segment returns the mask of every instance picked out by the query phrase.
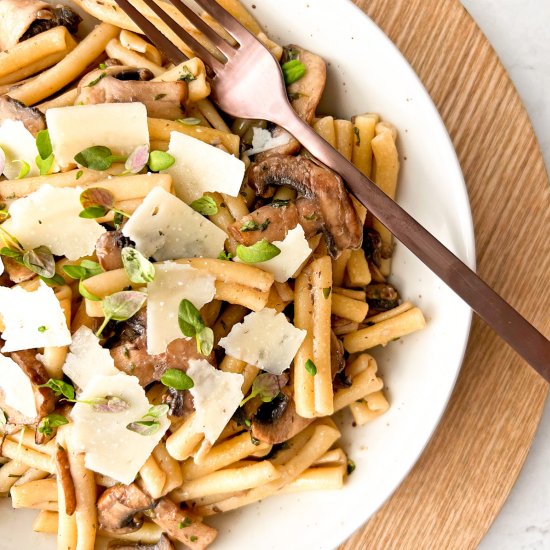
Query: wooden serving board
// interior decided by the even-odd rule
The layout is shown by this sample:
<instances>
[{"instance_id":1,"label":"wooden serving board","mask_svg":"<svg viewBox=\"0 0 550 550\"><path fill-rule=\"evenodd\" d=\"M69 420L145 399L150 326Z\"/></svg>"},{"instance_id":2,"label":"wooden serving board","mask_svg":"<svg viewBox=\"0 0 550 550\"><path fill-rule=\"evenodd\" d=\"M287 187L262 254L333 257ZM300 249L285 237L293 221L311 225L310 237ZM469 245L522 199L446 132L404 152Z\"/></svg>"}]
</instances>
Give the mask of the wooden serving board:
<instances>
[{"instance_id":1,"label":"wooden serving board","mask_svg":"<svg viewBox=\"0 0 550 550\"><path fill-rule=\"evenodd\" d=\"M539 147L525 110L510 79L487 40L458 0L354 0L386 33L406 57L420 77L436 104L454 143L466 180L474 218L479 274L543 333L550 335L550 187ZM476 547L499 512L518 475L534 437L548 391L548 385L482 322L475 318L464 365L446 413L434 436L414 469L392 497L367 524L342 546L341 550L367 549L372 550L468 550Z\"/></svg>"}]
</instances>

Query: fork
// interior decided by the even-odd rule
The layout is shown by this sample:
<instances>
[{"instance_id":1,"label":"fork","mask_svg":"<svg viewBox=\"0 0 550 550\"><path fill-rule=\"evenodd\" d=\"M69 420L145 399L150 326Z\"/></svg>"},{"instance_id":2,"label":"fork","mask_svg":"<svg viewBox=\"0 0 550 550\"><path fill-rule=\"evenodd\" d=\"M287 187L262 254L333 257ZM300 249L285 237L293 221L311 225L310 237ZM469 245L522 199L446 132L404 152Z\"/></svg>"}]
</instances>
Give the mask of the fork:
<instances>
[{"instance_id":1,"label":"fork","mask_svg":"<svg viewBox=\"0 0 550 550\"><path fill-rule=\"evenodd\" d=\"M550 382L550 343L545 337L449 250L331 146L294 112L289 102L281 69L277 61L260 41L214 0L193 0L196 4L220 24L235 41L236 45L229 44L189 7L180 0L170 1L212 44L219 55L214 55L185 30L153 0L143 1L207 66L212 90L211 98L221 110L234 117L267 120L280 126L289 132L316 158L341 176L354 196L401 242L457 294L498 334L546 380ZM154 44L176 65L188 58L173 43L127 0L116 0L118 4Z\"/></svg>"}]
</instances>

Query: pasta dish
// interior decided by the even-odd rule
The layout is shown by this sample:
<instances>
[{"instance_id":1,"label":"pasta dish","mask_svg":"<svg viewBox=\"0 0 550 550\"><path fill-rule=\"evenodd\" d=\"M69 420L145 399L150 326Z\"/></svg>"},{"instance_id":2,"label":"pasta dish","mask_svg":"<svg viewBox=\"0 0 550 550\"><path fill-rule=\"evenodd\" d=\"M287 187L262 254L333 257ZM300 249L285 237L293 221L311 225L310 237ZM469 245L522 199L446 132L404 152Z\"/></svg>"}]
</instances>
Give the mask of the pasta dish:
<instances>
[{"instance_id":1,"label":"pasta dish","mask_svg":"<svg viewBox=\"0 0 550 550\"><path fill-rule=\"evenodd\" d=\"M0 496L10 498L12 507L38 510L32 529L56 536L58 550L93 550L100 536L109 539L109 548L172 550L178 542L194 550L206 549L218 535L208 518L286 492L341 489L356 466L339 441L341 433L332 417L345 411L349 422L362 426L386 412L390 406L372 350L425 327L424 315L390 283L393 236L348 193L341 177L316 161L290 133L265 120L232 119L212 104L206 66L180 41L174 40L190 59L174 67L144 36L113 0L78 0L76 7L49 4L41 0L0 0ZM373 112L343 120L317 111L326 81L326 61L300 46L275 44L238 0L217 0L269 48L280 63L291 104L299 116L393 199L400 171L396 128ZM208 49L210 44L168 1L159 3ZM87 35L81 28L81 9L98 21ZM133 3L161 29L165 26L141 0ZM227 40L232 40L206 13L200 16Z\"/></svg>"}]
</instances>

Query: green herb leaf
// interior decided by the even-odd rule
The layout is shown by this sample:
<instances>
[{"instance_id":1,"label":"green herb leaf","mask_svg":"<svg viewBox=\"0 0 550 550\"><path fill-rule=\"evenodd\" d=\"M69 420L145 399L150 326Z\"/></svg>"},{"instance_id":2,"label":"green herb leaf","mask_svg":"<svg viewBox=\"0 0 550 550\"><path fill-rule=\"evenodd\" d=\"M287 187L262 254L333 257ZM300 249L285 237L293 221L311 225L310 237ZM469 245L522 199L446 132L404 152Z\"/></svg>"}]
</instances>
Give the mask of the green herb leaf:
<instances>
[{"instance_id":1,"label":"green herb leaf","mask_svg":"<svg viewBox=\"0 0 550 550\"><path fill-rule=\"evenodd\" d=\"M106 69L106 64L104 63L100 63L98 66L99 69L104 70Z\"/></svg>"},{"instance_id":2,"label":"green herb leaf","mask_svg":"<svg viewBox=\"0 0 550 550\"><path fill-rule=\"evenodd\" d=\"M356 138L356 146L359 146L361 142L361 138L359 128L354 126L353 130Z\"/></svg>"},{"instance_id":3,"label":"green herb leaf","mask_svg":"<svg viewBox=\"0 0 550 550\"><path fill-rule=\"evenodd\" d=\"M185 373L179 369L171 368L172 369L167 369L161 377L161 383L168 387L181 391L191 389L194 385L193 380Z\"/></svg>"},{"instance_id":4,"label":"green herb leaf","mask_svg":"<svg viewBox=\"0 0 550 550\"><path fill-rule=\"evenodd\" d=\"M81 279L78 286L79 293L85 298L92 301L101 301L101 298L88 291L88 290L85 286L82 279Z\"/></svg>"},{"instance_id":5,"label":"green herb leaf","mask_svg":"<svg viewBox=\"0 0 550 550\"><path fill-rule=\"evenodd\" d=\"M118 162L125 161L126 157L114 156L109 148L104 146L93 146L83 150L74 157L74 159L79 165L98 171L104 171L111 167L113 162Z\"/></svg>"},{"instance_id":6,"label":"green herb leaf","mask_svg":"<svg viewBox=\"0 0 550 550\"><path fill-rule=\"evenodd\" d=\"M53 150L48 130L42 130L38 132L36 139L36 145L39 155L41 159L45 160L53 154Z\"/></svg>"},{"instance_id":7,"label":"green herb leaf","mask_svg":"<svg viewBox=\"0 0 550 550\"><path fill-rule=\"evenodd\" d=\"M104 298L102 304L102 308L107 318L117 321L124 321L130 318L139 311L145 302L147 297L145 293L137 291L120 291Z\"/></svg>"},{"instance_id":8,"label":"green herb leaf","mask_svg":"<svg viewBox=\"0 0 550 550\"><path fill-rule=\"evenodd\" d=\"M78 280L80 279L84 279L87 271L84 267L75 265L67 265L63 266L63 270L70 278Z\"/></svg>"},{"instance_id":9,"label":"green herb leaf","mask_svg":"<svg viewBox=\"0 0 550 550\"><path fill-rule=\"evenodd\" d=\"M94 86L107 76L107 72L103 72L95 79L89 83L86 87L92 87Z\"/></svg>"},{"instance_id":10,"label":"green herb leaf","mask_svg":"<svg viewBox=\"0 0 550 550\"><path fill-rule=\"evenodd\" d=\"M14 250L11 249L6 247L2 247L0 250L0 255L6 256L14 259L22 261L22 254L20 251Z\"/></svg>"},{"instance_id":11,"label":"green herb leaf","mask_svg":"<svg viewBox=\"0 0 550 550\"><path fill-rule=\"evenodd\" d=\"M332 287L327 287L323 288L323 295L325 299L328 299L331 294L332 290Z\"/></svg>"},{"instance_id":12,"label":"green herb leaf","mask_svg":"<svg viewBox=\"0 0 550 550\"><path fill-rule=\"evenodd\" d=\"M180 119L176 119L176 121L182 124L189 125L199 125L201 122L201 120L197 118L193 117L186 117L188 118Z\"/></svg>"},{"instance_id":13,"label":"green herb leaf","mask_svg":"<svg viewBox=\"0 0 550 550\"><path fill-rule=\"evenodd\" d=\"M121 227L123 220L124 217L122 213L118 212L115 211L114 217L113 220L114 227L118 230Z\"/></svg>"},{"instance_id":14,"label":"green herb leaf","mask_svg":"<svg viewBox=\"0 0 550 550\"><path fill-rule=\"evenodd\" d=\"M179 522L178 527L180 529L182 529L189 526L193 523L191 519L187 516L186 516L183 521Z\"/></svg>"},{"instance_id":15,"label":"green herb leaf","mask_svg":"<svg viewBox=\"0 0 550 550\"><path fill-rule=\"evenodd\" d=\"M259 396L263 402L271 402L280 393L281 388L278 376L270 373L262 373L255 378L249 395L241 401L240 405L241 407L252 398Z\"/></svg>"},{"instance_id":16,"label":"green herb leaf","mask_svg":"<svg viewBox=\"0 0 550 550\"><path fill-rule=\"evenodd\" d=\"M87 272L86 277L86 278L99 274L103 272L103 270L99 263L91 260L83 260L80 265L81 267L85 268Z\"/></svg>"},{"instance_id":17,"label":"green herb leaf","mask_svg":"<svg viewBox=\"0 0 550 550\"><path fill-rule=\"evenodd\" d=\"M159 404L161 405L156 405L151 407L147 413L148 414L145 414L143 418L151 417L152 418L156 419L160 418L168 413L170 408L169 405L165 404Z\"/></svg>"},{"instance_id":18,"label":"green herb leaf","mask_svg":"<svg viewBox=\"0 0 550 550\"><path fill-rule=\"evenodd\" d=\"M317 368L313 361L310 359L308 359L305 364L305 368L306 370L311 376L315 376L317 373Z\"/></svg>"},{"instance_id":19,"label":"green herb leaf","mask_svg":"<svg viewBox=\"0 0 550 550\"><path fill-rule=\"evenodd\" d=\"M206 356L210 354L212 351L214 343L214 334L212 328L206 327L196 335L197 342L197 346L199 353Z\"/></svg>"},{"instance_id":20,"label":"green herb leaf","mask_svg":"<svg viewBox=\"0 0 550 550\"><path fill-rule=\"evenodd\" d=\"M204 329L205 325L198 309L187 299L182 299L179 305L178 316L178 321L180 329L185 336L190 337L194 337Z\"/></svg>"},{"instance_id":21,"label":"green herb leaf","mask_svg":"<svg viewBox=\"0 0 550 550\"><path fill-rule=\"evenodd\" d=\"M125 165L125 169L131 173L138 174L147 164L149 157L149 144L145 144L137 147L131 153L126 161Z\"/></svg>"},{"instance_id":22,"label":"green herb leaf","mask_svg":"<svg viewBox=\"0 0 550 550\"><path fill-rule=\"evenodd\" d=\"M138 251L134 248L128 247L124 247L121 252L121 256L124 268L131 281L135 283L147 283L153 281L155 274L155 268L153 264Z\"/></svg>"},{"instance_id":23,"label":"green herb leaf","mask_svg":"<svg viewBox=\"0 0 550 550\"><path fill-rule=\"evenodd\" d=\"M38 277L49 286L51 287L56 286L64 286L65 282L62 276L58 274L53 274L55 275L49 278L48 278L41 276Z\"/></svg>"},{"instance_id":24,"label":"green herb leaf","mask_svg":"<svg viewBox=\"0 0 550 550\"><path fill-rule=\"evenodd\" d=\"M162 94L158 94L154 96L154 99L155 101L163 99L163 98L167 96L166 95L165 93L160 93Z\"/></svg>"},{"instance_id":25,"label":"green herb leaf","mask_svg":"<svg viewBox=\"0 0 550 550\"><path fill-rule=\"evenodd\" d=\"M77 171L76 176L76 180L78 180L83 176L83 172L84 171L81 170Z\"/></svg>"},{"instance_id":26,"label":"green herb leaf","mask_svg":"<svg viewBox=\"0 0 550 550\"><path fill-rule=\"evenodd\" d=\"M305 65L300 61L296 59L288 61L282 65L282 69L285 82L287 86L295 82L304 76L306 69Z\"/></svg>"},{"instance_id":27,"label":"green herb leaf","mask_svg":"<svg viewBox=\"0 0 550 550\"><path fill-rule=\"evenodd\" d=\"M41 387L46 387L52 389L56 396L62 396L69 400L74 400L75 394L74 387L70 384L63 381L64 380L50 378L45 384L38 386Z\"/></svg>"},{"instance_id":28,"label":"green herb leaf","mask_svg":"<svg viewBox=\"0 0 550 550\"><path fill-rule=\"evenodd\" d=\"M37 328L38 332L43 333L47 331L47 327L43 325Z\"/></svg>"},{"instance_id":29,"label":"green herb leaf","mask_svg":"<svg viewBox=\"0 0 550 550\"><path fill-rule=\"evenodd\" d=\"M80 203L84 209L101 206L100 207L107 211L111 210L114 205L115 200L114 195L110 190L100 187L91 187L84 190L80 195Z\"/></svg>"},{"instance_id":30,"label":"green herb leaf","mask_svg":"<svg viewBox=\"0 0 550 550\"><path fill-rule=\"evenodd\" d=\"M99 206L93 206L95 207L90 207L83 210L79 213L79 217L87 219L92 219L101 218L105 216L107 212L103 207Z\"/></svg>"},{"instance_id":31,"label":"green herb leaf","mask_svg":"<svg viewBox=\"0 0 550 550\"><path fill-rule=\"evenodd\" d=\"M22 160L14 160L11 162L16 163L21 163L21 167L20 171L18 175L15 179L22 179L26 176L27 176L30 171L30 166L26 161Z\"/></svg>"},{"instance_id":32,"label":"green herb leaf","mask_svg":"<svg viewBox=\"0 0 550 550\"><path fill-rule=\"evenodd\" d=\"M261 232L265 231L271 222L269 218L263 222L259 224L254 220L248 220L241 225L240 232L262 231Z\"/></svg>"},{"instance_id":33,"label":"green herb leaf","mask_svg":"<svg viewBox=\"0 0 550 550\"><path fill-rule=\"evenodd\" d=\"M205 216L209 216L214 215L218 213L218 207L214 199L209 196L204 196L200 198L193 201L190 205L194 210L201 214Z\"/></svg>"},{"instance_id":34,"label":"green herb leaf","mask_svg":"<svg viewBox=\"0 0 550 550\"><path fill-rule=\"evenodd\" d=\"M280 249L271 243L264 239L250 246L238 245L236 251L238 258L246 263L257 263L269 260L275 257L281 253Z\"/></svg>"},{"instance_id":35,"label":"green herb leaf","mask_svg":"<svg viewBox=\"0 0 550 550\"><path fill-rule=\"evenodd\" d=\"M150 421L145 421L141 420L141 421L132 422L126 426L128 430L132 431L139 434L139 435L148 436L155 434L160 428L160 422L156 420Z\"/></svg>"},{"instance_id":36,"label":"green herb leaf","mask_svg":"<svg viewBox=\"0 0 550 550\"><path fill-rule=\"evenodd\" d=\"M178 78L179 81L184 81L189 83L190 82L196 80L196 78L190 70L186 67L182 67L182 73Z\"/></svg>"},{"instance_id":37,"label":"green herb leaf","mask_svg":"<svg viewBox=\"0 0 550 550\"><path fill-rule=\"evenodd\" d=\"M172 166L175 162L175 158L168 153L161 151L152 151L149 156L148 164L151 171L155 172L159 172L168 168Z\"/></svg>"},{"instance_id":38,"label":"green herb leaf","mask_svg":"<svg viewBox=\"0 0 550 550\"><path fill-rule=\"evenodd\" d=\"M233 255L231 252L227 252L224 250L222 251L221 251L217 258L217 259L226 261L230 261L233 259Z\"/></svg>"},{"instance_id":39,"label":"green herb leaf","mask_svg":"<svg viewBox=\"0 0 550 550\"><path fill-rule=\"evenodd\" d=\"M29 251L25 251L22 257L22 262L28 269L42 277L49 279L55 275L55 260L51 251L45 246L41 246Z\"/></svg>"},{"instance_id":40,"label":"green herb leaf","mask_svg":"<svg viewBox=\"0 0 550 550\"><path fill-rule=\"evenodd\" d=\"M196 542L198 539L199 538L195 535L191 535L189 539L191 543L192 542Z\"/></svg>"},{"instance_id":41,"label":"green herb leaf","mask_svg":"<svg viewBox=\"0 0 550 550\"><path fill-rule=\"evenodd\" d=\"M356 468L356 465L354 461L348 458L347 465L347 475L351 475Z\"/></svg>"},{"instance_id":42,"label":"green herb leaf","mask_svg":"<svg viewBox=\"0 0 550 550\"><path fill-rule=\"evenodd\" d=\"M54 429L64 425L68 424L69 422L65 416L56 413L52 413L42 418L38 425L37 430L38 432L47 436L51 436Z\"/></svg>"},{"instance_id":43,"label":"green herb leaf","mask_svg":"<svg viewBox=\"0 0 550 550\"><path fill-rule=\"evenodd\" d=\"M54 160L53 154L45 159L43 159L39 156L36 157L35 162L39 170L41 176L50 174L53 166Z\"/></svg>"},{"instance_id":44,"label":"green herb leaf","mask_svg":"<svg viewBox=\"0 0 550 550\"><path fill-rule=\"evenodd\" d=\"M95 398L91 400L87 401L80 401L78 402L89 404L91 405L93 410L100 413L116 413L123 412L129 409L130 407L129 403L125 400L117 396L107 396L103 398Z\"/></svg>"},{"instance_id":45,"label":"green herb leaf","mask_svg":"<svg viewBox=\"0 0 550 550\"><path fill-rule=\"evenodd\" d=\"M280 208L288 206L291 200L275 199L270 203L270 206L277 208Z\"/></svg>"}]
</instances>

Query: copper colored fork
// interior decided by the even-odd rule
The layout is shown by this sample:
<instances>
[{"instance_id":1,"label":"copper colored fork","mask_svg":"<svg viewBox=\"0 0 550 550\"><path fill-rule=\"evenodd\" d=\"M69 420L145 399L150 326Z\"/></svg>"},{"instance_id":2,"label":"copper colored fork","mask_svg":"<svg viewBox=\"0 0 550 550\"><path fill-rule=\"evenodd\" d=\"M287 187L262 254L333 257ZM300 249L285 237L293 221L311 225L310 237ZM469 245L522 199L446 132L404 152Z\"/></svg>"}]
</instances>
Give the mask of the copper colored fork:
<instances>
[{"instance_id":1,"label":"copper colored fork","mask_svg":"<svg viewBox=\"0 0 550 550\"><path fill-rule=\"evenodd\" d=\"M232 116L251 119L263 119L278 124L297 138L316 158L342 176L349 189L362 204L389 229L391 233L436 274L530 364L541 376L550 382L550 342L460 260L322 138L294 112L289 102L280 66L276 60L260 41L214 0L194 0L202 9L216 20L236 41L236 46L231 45L218 34L199 16L180 0L170 1L218 50L216 56L197 41L152 0L143 0L163 22L209 67L212 90L212 98L221 109ZM117 0L118 4L156 46L175 64L188 58L143 15L127 0Z\"/></svg>"}]
</instances>

